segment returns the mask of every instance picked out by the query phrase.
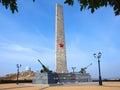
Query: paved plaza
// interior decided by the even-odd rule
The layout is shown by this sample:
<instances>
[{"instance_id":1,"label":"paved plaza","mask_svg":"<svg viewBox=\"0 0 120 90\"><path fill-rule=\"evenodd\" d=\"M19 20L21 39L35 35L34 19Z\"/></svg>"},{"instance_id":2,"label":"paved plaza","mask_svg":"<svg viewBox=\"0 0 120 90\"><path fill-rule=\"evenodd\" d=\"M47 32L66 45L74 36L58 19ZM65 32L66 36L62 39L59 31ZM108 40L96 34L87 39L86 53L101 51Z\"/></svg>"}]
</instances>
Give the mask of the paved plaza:
<instances>
[{"instance_id":1,"label":"paved plaza","mask_svg":"<svg viewBox=\"0 0 120 90\"><path fill-rule=\"evenodd\" d=\"M27 83L23 84L18 84L20 85L12 84L0 84L0 90L120 90L120 82L103 82L103 86L99 86L98 83L99 82L90 82L86 83L82 83L70 84L70 83L62 85L52 86L47 85L33 84L30 83L26 84Z\"/></svg>"}]
</instances>

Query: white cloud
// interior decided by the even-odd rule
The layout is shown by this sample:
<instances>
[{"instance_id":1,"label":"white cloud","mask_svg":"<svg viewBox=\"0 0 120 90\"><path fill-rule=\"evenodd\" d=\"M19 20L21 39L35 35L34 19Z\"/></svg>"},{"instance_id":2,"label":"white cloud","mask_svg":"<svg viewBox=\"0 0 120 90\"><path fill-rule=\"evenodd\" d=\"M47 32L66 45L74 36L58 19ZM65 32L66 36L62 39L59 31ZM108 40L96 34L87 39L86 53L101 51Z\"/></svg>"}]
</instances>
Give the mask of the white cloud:
<instances>
[{"instance_id":1,"label":"white cloud","mask_svg":"<svg viewBox=\"0 0 120 90\"><path fill-rule=\"evenodd\" d=\"M13 45L9 45L5 48L13 51L19 51L17 52L21 51L23 52L26 51L32 51L30 50L32 49L28 48L15 44L11 44Z\"/></svg>"},{"instance_id":2,"label":"white cloud","mask_svg":"<svg viewBox=\"0 0 120 90\"><path fill-rule=\"evenodd\" d=\"M76 67L76 71L80 71L81 68L86 66L92 62L91 60L90 62L89 56L90 58L89 53L89 52L82 51L85 50L81 48L81 42L82 42L81 38L76 35L73 39L72 37L71 43L70 41L69 44L67 46L67 51L66 49L67 57L68 67L69 71L72 71L71 67Z\"/></svg>"},{"instance_id":3,"label":"white cloud","mask_svg":"<svg viewBox=\"0 0 120 90\"><path fill-rule=\"evenodd\" d=\"M49 56L50 52L53 52L52 49L42 47L40 48L35 48L37 49L33 48L29 48L16 44L7 44L9 45L5 45L0 48L2 50L1 54L2 52L2 56L6 56L7 55L6 59L7 58L11 58L9 57L13 58L14 56L14 58L23 59L23 60L28 59L32 57L32 58L37 57L39 57L40 54L41 58L43 56L44 57L45 56Z\"/></svg>"},{"instance_id":4,"label":"white cloud","mask_svg":"<svg viewBox=\"0 0 120 90\"><path fill-rule=\"evenodd\" d=\"M91 65L87 70L87 72L89 72L92 76L93 78L97 78L98 76L98 65L97 58L96 60L93 56L93 53L98 53L100 50L102 53L101 62L102 76L106 78L108 78L112 76L118 77L120 74L118 71L117 73L118 70L119 72L119 62L120 57L119 55L120 51L119 53L119 48L115 46L117 45L116 41L113 41L113 37L110 32L110 36L108 32L107 36L106 34L102 35L100 32L101 39L100 37L99 40L91 38L86 37L82 37L77 34L73 35L71 35L72 39L71 37L68 43L66 43L67 45L67 52L68 68L71 72L72 71L71 67L75 66L76 68L75 72L76 71L79 71L81 67L84 67L91 63L92 63L92 67ZM110 76L109 73L109 72L111 72ZM116 74L114 73L116 72Z\"/></svg>"},{"instance_id":5,"label":"white cloud","mask_svg":"<svg viewBox=\"0 0 120 90\"><path fill-rule=\"evenodd\" d=\"M5 63L1 66L0 66L1 68L5 68L7 64L8 66L8 64L13 66L11 66L12 71L14 71L15 66L17 63L22 64L22 69L20 70L25 70L24 68L27 66L31 66L32 70L40 70L41 66L37 61L37 59L40 59L42 63L46 65L47 66L49 66L51 70L54 70L54 52L51 48L43 47L40 46L39 48L33 47L24 47L23 45L15 44L11 44L3 43L5 44L0 44L1 48L0 46L0 59L1 57L0 63ZM6 70L5 70L5 71L9 72Z\"/></svg>"}]
</instances>

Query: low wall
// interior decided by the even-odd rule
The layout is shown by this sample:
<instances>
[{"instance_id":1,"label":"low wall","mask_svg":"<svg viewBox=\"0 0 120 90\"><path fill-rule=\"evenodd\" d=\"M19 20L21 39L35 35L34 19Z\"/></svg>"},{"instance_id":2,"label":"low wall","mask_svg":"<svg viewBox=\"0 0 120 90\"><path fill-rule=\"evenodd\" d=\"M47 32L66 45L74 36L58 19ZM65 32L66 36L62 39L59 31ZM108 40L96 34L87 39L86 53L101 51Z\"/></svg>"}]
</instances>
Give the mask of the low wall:
<instances>
[{"instance_id":1,"label":"low wall","mask_svg":"<svg viewBox=\"0 0 120 90\"><path fill-rule=\"evenodd\" d=\"M0 80L0 84L9 83L16 83L17 81L17 80ZM32 83L32 80L19 80L18 79L18 83Z\"/></svg>"}]
</instances>

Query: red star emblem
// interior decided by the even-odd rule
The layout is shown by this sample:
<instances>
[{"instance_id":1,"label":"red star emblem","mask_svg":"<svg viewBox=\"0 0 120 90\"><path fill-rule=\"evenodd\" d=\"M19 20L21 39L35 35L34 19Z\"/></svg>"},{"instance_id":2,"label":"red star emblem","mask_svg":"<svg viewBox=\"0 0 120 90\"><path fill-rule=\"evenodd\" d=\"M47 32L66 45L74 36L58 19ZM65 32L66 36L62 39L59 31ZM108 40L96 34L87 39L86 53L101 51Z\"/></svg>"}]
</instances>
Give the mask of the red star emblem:
<instances>
[{"instance_id":1,"label":"red star emblem","mask_svg":"<svg viewBox=\"0 0 120 90\"><path fill-rule=\"evenodd\" d=\"M62 47L65 45L61 42L60 44L59 42L59 46Z\"/></svg>"}]
</instances>

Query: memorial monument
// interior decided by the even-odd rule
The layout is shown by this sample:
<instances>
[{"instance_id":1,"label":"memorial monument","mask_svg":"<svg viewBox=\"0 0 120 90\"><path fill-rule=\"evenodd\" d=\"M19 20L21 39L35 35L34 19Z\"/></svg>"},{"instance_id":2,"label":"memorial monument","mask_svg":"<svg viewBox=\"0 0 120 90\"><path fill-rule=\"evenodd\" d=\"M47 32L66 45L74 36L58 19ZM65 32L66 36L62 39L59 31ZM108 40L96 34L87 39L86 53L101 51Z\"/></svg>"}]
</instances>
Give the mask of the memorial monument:
<instances>
[{"instance_id":1,"label":"memorial monument","mask_svg":"<svg viewBox=\"0 0 120 90\"><path fill-rule=\"evenodd\" d=\"M69 83L82 82L89 82L91 81L91 77L88 72L87 74L85 71L87 68L88 67L82 68L80 72L69 73L67 69L66 51L65 41L64 26L63 12L62 7L60 4L56 4L56 38L55 42L56 46L55 53L55 70L53 73L51 70L47 69L47 67L43 64L42 63L40 60L38 60L42 66L43 68L39 71L41 72L37 72L33 80L33 83L36 84L51 84L64 83L71 82Z\"/></svg>"},{"instance_id":2,"label":"memorial monument","mask_svg":"<svg viewBox=\"0 0 120 90\"><path fill-rule=\"evenodd\" d=\"M55 72L58 73L67 73L68 72L67 68L66 53L65 41L64 28L64 24L63 13L62 6L60 4L56 4L56 53L55 60L56 58L56 62L55 66L56 64L55 68L56 68Z\"/></svg>"}]
</instances>

